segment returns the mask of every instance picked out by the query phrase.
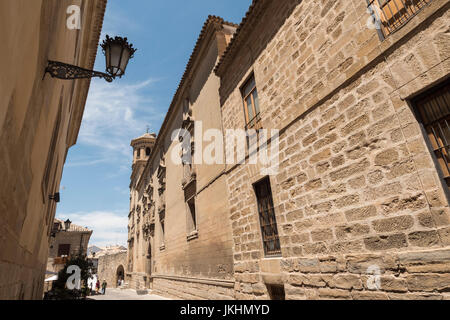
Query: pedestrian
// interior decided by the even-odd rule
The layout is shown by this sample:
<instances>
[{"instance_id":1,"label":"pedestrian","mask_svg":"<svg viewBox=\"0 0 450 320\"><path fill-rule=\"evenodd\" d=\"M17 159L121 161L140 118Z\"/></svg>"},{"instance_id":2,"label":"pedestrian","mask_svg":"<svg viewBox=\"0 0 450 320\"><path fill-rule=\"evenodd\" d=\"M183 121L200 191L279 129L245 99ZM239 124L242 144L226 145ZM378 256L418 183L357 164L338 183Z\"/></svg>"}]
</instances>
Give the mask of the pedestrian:
<instances>
[{"instance_id":1,"label":"pedestrian","mask_svg":"<svg viewBox=\"0 0 450 320\"><path fill-rule=\"evenodd\" d=\"M104 296L106 294L106 290L107 284L106 280L104 278L102 285L102 292Z\"/></svg>"},{"instance_id":2,"label":"pedestrian","mask_svg":"<svg viewBox=\"0 0 450 320\"><path fill-rule=\"evenodd\" d=\"M100 287L100 283L99 279L97 279L96 286L96 294L99 294Z\"/></svg>"}]
</instances>

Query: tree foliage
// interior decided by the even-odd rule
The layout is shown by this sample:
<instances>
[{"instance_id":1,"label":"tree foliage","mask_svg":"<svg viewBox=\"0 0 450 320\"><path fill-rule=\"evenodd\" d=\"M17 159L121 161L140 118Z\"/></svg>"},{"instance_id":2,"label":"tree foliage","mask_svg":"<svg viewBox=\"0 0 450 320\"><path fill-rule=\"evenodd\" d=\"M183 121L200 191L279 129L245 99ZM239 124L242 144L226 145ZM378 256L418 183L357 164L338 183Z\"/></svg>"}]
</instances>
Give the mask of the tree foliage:
<instances>
[{"instance_id":1,"label":"tree foliage","mask_svg":"<svg viewBox=\"0 0 450 320\"><path fill-rule=\"evenodd\" d=\"M93 266L91 262L88 260L86 255L81 254L76 256L70 257L65 264L64 268L58 273L58 278L53 284L52 290L47 294L47 299L58 300L64 300L81 299L86 297L88 293L88 288L87 283L88 279L91 275L91 271ZM74 274L72 273L67 273L67 271L70 266L78 266L80 269L81 279L81 290L73 289L75 290L69 290L67 287L67 282L69 278Z\"/></svg>"}]
</instances>

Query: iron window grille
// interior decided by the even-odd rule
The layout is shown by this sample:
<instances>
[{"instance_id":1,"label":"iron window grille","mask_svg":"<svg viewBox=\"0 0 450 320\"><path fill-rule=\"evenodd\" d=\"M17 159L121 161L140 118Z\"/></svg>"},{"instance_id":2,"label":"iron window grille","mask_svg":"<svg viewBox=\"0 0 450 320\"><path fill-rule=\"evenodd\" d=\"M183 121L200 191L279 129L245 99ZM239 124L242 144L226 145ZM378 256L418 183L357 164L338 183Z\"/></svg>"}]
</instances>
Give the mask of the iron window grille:
<instances>
[{"instance_id":1,"label":"iron window grille","mask_svg":"<svg viewBox=\"0 0 450 320\"><path fill-rule=\"evenodd\" d=\"M269 178L265 178L265 179L258 183L254 186L257 199L260 222L261 231L264 250L265 256L277 256L281 255L281 249L273 201Z\"/></svg>"},{"instance_id":2,"label":"iron window grille","mask_svg":"<svg viewBox=\"0 0 450 320\"><path fill-rule=\"evenodd\" d=\"M411 19L421 10L433 0L367 0L369 10L373 16L379 28L381 38L384 39L391 34L395 32L408 22Z\"/></svg>"},{"instance_id":3,"label":"iron window grille","mask_svg":"<svg viewBox=\"0 0 450 320\"><path fill-rule=\"evenodd\" d=\"M427 139L434 155L443 178L448 188L450 187L450 107L450 81L447 81L446 83L430 91L426 92L414 100L413 103L416 114L423 125L425 131L428 139Z\"/></svg>"}]
</instances>

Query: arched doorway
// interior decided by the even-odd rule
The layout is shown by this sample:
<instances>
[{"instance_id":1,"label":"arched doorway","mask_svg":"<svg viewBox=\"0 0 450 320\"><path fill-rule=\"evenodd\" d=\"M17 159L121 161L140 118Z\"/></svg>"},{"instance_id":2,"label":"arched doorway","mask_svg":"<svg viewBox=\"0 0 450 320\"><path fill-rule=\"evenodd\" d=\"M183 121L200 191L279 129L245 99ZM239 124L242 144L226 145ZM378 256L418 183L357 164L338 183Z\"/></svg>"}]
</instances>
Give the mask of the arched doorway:
<instances>
[{"instance_id":1,"label":"arched doorway","mask_svg":"<svg viewBox=\"0 0 450 320\"><path fill-rule=\"evenodd\" d=\"M121 284L124 280L125 272L124 273L124 268L121 264L117 269L116 274L116 279L115 286L118 287L120 286L119 282L119 280Z\"/></svg>"}]
</instances>

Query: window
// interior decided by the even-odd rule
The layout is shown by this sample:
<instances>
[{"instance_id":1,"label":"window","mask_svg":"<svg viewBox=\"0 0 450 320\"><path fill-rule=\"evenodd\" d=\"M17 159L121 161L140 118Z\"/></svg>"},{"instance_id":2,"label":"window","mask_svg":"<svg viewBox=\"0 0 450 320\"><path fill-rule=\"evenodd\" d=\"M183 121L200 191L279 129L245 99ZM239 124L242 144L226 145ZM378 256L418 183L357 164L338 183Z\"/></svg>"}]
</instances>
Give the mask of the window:
<instances>
[{"instance_id":1,"label":"window","mask_svg":"<svg viewBox=\"0 0 450 320\"><path fill-rule=\"evenodd\" d=\"M278 232L276 219L273 202L272 195L269 178L265 178L265 179L258 183L254 186L257 199L260 222L264 251L266 256L274 256L281 255L281 250Z\"/></svg>"},{"instance_id":2,"label":"window","mask_svg":"<svg viewBox=\"0 0 450 320\"><path fill-rule=\"evenodd\" d=\"M165 222L164 220L160 220L161 232L161 243L160 250L164 250L165 248Z\"/></svg>"},{"instance_id":3,"label":"window","mask_svg":"<svg viewBox=\"0 0 450 320\"><path fill-rule=\"evenodd\" d=\"M285 290L283 285L267 285L268 292L271 300L285 300Z\"/></svg>"},{"instance_id":4,"label":"window","mask_svg":"<svg viewBox=\"0 0 450 320\"><path fill-rule=\"evenodd\" d=\"M60 231L61 229L61 224L57 222L53 224L53 227L51 232L54 233L56 233Z\"/></svg>"},{"instance_id":5,"label":"window","mask_svg":"<svg viewBox=\"0 0 450 320\"><path fill-rule=\"evenodd\" d=\"M187 201L186 205L187 209L187 220L188 236L188 240L191 240L197 237L197 229L196 216L195 201L195 197Z\"/></svg>"},{"instance_id":6,"label":"window","mask_svg":"<svg viewBox=\"0 0 450 320\"><path fill-rule=\"evenodd\" d=\"M137 149L137 158L139 159L141 156L141 149L139 149L141 148Z\"/></svg>"},{"instance_id":7,"label":"window","mask_svg":"<svg viewBox=\"0 0 450 320\"><path fill-rule=\"evenodd\" d=\"M197 238L198 235L197 230L197 225L196 208L195 199L197 191L196 185L196 181L194 180L184 186L184 197L186 205L186 213L187 219L186 217L187 227L187 237L188 241Z\"/></svg>"},{"instance_id":8,"label":"window","mask_svg":"<svg viewBox=\"0 0 450 320\"><path fill-rule=\"evenodd\" d=\"M159 206L158 211L161 229L161 243L160 250L165 250L165 212L166 204L165 200L166 180L166 172L165 159L165 155L161 154L160 164L158 168L157 176L159 184L158 192L159 196Z\"/></svg>"},{"instance_id":9,"label":"window","mask_svg":"<svg viewBox=\"0 0 450 320\"><path fill-rule=\"evenodd\" d=\"M258 130L262 128L261 125L259 102L254 75L252 75L243 86L241 89L243 100L244 106L244 110L246 122L246 129L254 129Z\"/></svg>"},{"instance_id":10,"label":"window","mask_svg":"<svg viewBox=\"0 0 450 320\"><path fill-rule=\"evenodd\" d=\"M430 147L431 147L438 164L439 169L447 186L450 187L450 166L449 162L450 140L450 81L447 81L444 85L440 86L425 93L414 100L413 104L415 108L416 114L424 126Z\"/></svg>"},{"instance_id":11,"label":"window","mask_svg":"<svg viewBox=\"0 0 450 320\"><path fill-rule=\"evenodd\" d=\"M413 17L425 6L433 0L368 0L370 12L373 12L375 19L380 23L381 31L383 38L386 37L396 31Z\"/></svg>"},{"instance_id":12,"label":"window","mask_svg":"<svg viewBox=\"0 0 450 320\"><path fill-rule=\"evenodd\" d=\"M69 244L60 244L58 247L58 257L67 256L67 258L70 254L70 249L71 245Z\"/></svg>"},{"instance_id":13,"label":"window","mask_svg":"<svg viewBox=\"0 0 450 320\"><path fill-rule=\"evenodd\" d=\"M150 156L151 150L148 146L146 149L146 156Z\"/></svg>"}]
</instances>

